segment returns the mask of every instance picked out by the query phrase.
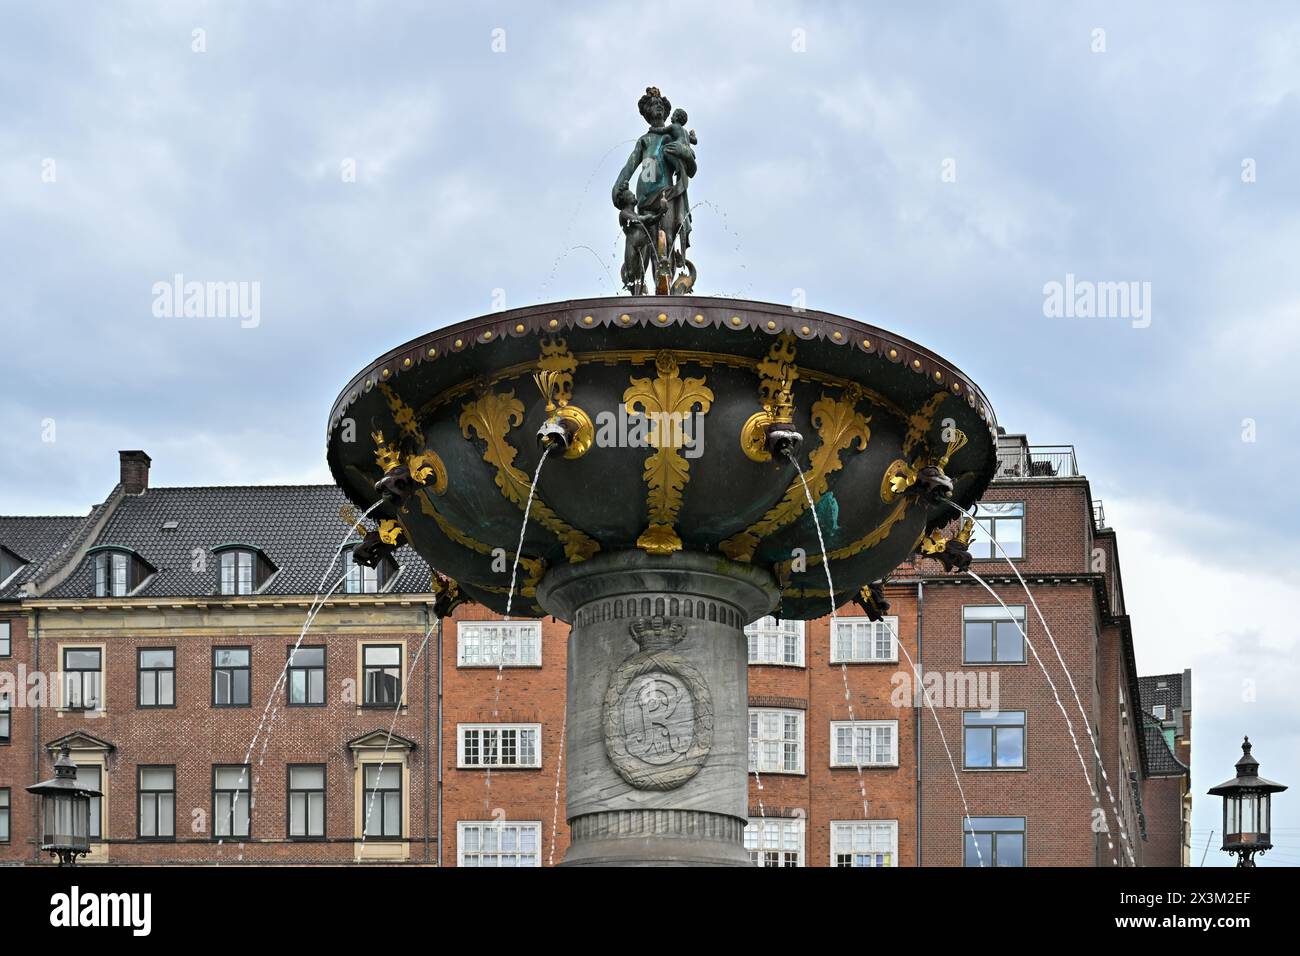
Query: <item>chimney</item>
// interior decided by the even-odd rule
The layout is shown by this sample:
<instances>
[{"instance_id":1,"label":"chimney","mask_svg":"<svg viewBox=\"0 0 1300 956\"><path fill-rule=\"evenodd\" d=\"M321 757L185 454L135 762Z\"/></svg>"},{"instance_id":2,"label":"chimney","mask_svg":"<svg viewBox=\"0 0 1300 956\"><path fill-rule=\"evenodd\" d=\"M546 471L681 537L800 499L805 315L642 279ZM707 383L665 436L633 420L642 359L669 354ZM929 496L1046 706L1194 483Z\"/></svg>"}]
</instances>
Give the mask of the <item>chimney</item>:
<instances>
[{"instance_id":1,"label":"chimney","mask_svg":"<svg viewBox=\"0 0 1300 956\"><path fill-rule=\"evenodd\" d=\"M141 495L147 490L151 459L143 450L121 450L119 454L120 460L120 483L123 487L124 493L130 495Z\"/></svg>"}]
</instances>

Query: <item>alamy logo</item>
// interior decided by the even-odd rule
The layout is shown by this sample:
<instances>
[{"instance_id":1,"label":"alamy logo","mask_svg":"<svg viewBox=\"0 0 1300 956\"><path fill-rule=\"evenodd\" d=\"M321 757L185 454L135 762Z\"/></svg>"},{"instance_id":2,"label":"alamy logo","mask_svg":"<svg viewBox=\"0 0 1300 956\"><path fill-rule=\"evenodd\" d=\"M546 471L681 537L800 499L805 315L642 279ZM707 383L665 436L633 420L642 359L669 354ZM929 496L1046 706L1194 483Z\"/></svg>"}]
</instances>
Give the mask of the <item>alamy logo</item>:
<instances>
[{"instance_id":1,"label":"alamy logo","mask_svg":"<svg viewBox=\"0 0 1300 956\"><path fill-rule=\"evenodd\" d=\"M148 936L151 931L151 911L152 895L148 893L81 893L78 886L73 885L68 893L56 893L51 898L50 925L59 928L94 927L129 927L137 937Z\"/></svg>"},{"instance_id":2,"label":"alamy logo","mask_svg":"<svg viewBox=\"0 0 1300 956\"><path fill-rule=\"evenodd\" d=\"M1148 328L1151 323L1151 282L1125 281L1098 282L1076 279L1073 273L1067 273L1064 283L1050 280L1043 287L1043 314L1049 318L1114 318L1131 319L1132 328Z\"/></svg>"},{"instance_id":3,"label":"alamy logo","mask_svg":"<svg viewBox=\"0 0 1300 956\"><path fill-rule=\"evenodd\" d=\"M699 458L704 452L703 415L699 413L655 412L638 412L629 410L626 404L621 403L616 413L605 409L595 416L595 445L602 448L641 448L680 449L685 459Z\"/></svg>"},{"instance_id":4,"label":"alamy logo","mask_svg":"<svg viewBox=\"0 0 1300 956\"><path fill-rule=\"evenodd\" d=\"M260 323L260 281L186 281L183 275L177 273L171 282L159 281L154 283L151 290L153 295L152 314L159 318L239 318L241 328L256 328Z\"/></svg>"}]
</instances>

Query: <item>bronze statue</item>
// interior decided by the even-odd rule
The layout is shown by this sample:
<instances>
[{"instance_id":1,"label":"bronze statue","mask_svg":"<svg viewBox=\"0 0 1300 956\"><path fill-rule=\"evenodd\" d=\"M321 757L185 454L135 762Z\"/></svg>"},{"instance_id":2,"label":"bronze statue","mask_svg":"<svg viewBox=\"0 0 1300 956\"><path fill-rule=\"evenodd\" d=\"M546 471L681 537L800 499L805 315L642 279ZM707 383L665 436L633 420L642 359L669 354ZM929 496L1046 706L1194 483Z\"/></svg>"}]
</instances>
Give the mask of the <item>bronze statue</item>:
<instances>
[{"instance_id":1,"label":"bronze statue","mask_svg":"<svg viewBox=\"0 0 1300 956\"><path fill-rule=\"evenodd\" d=\"M672 112L669 100L655 87L648 87L638 102L638 109L651 128L639 138L612 189L612 202L619 211L619 221L625 235L625 259L620 273L624 286L634 295L647 294L646 269L653 269L655 294L687 294L692 290L696 275L695 266L685 257L690 243L691 217L686 189L697 168L693 146L698 142L695 133L686 129L687 113L680 109Z\"/></svg>"}]
</instances>

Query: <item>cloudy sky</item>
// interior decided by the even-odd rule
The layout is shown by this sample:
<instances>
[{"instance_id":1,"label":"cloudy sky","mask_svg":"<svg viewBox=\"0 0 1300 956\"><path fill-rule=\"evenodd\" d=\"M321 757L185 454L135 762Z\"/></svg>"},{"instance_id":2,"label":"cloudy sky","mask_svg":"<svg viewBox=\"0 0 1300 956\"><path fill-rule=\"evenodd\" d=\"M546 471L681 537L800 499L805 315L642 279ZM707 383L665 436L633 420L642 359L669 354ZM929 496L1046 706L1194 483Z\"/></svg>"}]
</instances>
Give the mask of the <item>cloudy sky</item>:
<instances>
[{"instance_id":1,"label":"cloudy sky","mask_svg":"<svg viewBox=\"0 0 1300 956\"><path fill-rule=\"evenodd\" d=\"M1040 444L1072 442L1119 538L1141 672L1194 670L1196 792L1230 776L1241 734L1250 732L1266 774L1300 786L1297 632L1300 580L1292 536L1300 532L1293 476L1300 465L1292 375L1300 354L1300 14L1286 4L899 4L601 3L598 14L539 4L260 4L7 4L0 39L0 322L1 512L82 513L114 483L117 448L146 448L156 485L324 481L325 415L339 388L372 357L413 336L493 307L616 292L618 233L608 187L642 125L634 104L645 85L659 85L699 132L694 243L701 292L786 302L803 289L809 305L894 329L952 359L986 389L1004 425ZM258 321L156 316L154 285L174 278L259 283ZM1149 290L1147 318L1046 316L1044 286L1067 281L1134 282ZM1279 798L1274 861L1300 864L1300 795ZM1214 800L1197 797L1198 852L1219 821Z\"/></svg>"}]
</instances>

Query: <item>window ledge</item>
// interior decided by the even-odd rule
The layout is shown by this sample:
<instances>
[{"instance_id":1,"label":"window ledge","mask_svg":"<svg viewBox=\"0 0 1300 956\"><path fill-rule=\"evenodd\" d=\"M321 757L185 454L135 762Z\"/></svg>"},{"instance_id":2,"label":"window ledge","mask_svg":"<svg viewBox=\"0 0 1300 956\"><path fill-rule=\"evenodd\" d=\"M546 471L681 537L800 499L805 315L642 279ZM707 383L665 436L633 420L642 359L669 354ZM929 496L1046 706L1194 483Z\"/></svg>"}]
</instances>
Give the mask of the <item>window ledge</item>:
<instances>
[{"instance_id":1,"label":"window ledge","mask_svg":"<svg viewBox=\"0 0 1300 956\"><path fill-rule=\"evenodd\" d=\"M455 666L459 669L473 669L484 670L488 669L495 670L499 668L504 669L532 669L539 670L544 666L540 663L459 663Z\"/></svg>"},{"instance_id":2,"label":"window ledge","mask_svg":"<svg viewBox=\"0 0 1300 956\"><path fill-rule=\"evenodd\" d=\"M1024 766L1020 767L973 767L963 766L963 771L977 773L1016 773L1027 772L1029 768Z\"/></svg>"}]
</instances>

